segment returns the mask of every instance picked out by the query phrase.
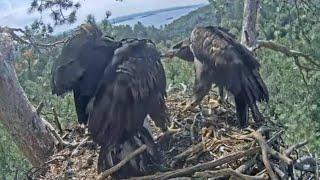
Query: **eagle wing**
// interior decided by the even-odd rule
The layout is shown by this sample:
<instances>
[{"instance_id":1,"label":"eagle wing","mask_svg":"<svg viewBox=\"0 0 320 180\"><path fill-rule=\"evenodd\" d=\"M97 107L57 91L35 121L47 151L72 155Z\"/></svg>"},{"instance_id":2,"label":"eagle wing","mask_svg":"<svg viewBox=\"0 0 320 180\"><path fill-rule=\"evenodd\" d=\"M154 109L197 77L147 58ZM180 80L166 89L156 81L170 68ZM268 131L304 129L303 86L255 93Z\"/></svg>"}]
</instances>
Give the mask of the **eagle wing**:
<instances>
[{"instance_id":1,"label":"eagle wing","mask_svg":"<svg viewBox=\"0 0 320 180\"><path fill-rule=\"evenodd\" d=\"M207 26L209 27L198 27L193 30L191 36L191 47L196 57L202 62L208 66L210 66L213 72L213 76L215 83L225 86L228 89L235 94L239 92L243 86L244 79L243 76L252 77L256 80L250 79L253 88L254 87L255 91L260 89L261 91L258 99L267 99L268 94L267 89L258 72L260 65L258 61L252 53L245 47L236 41L233 36L224 29L219 27Z\"/></svg>"},{"instance_id":2,"label":"eagle wing","mask_svg":"<svg viewBox=\"0 0 320 180\"><path fill-rule=\"evenodd\" d=\"M256 69L260 67L260 65L258 61L252 53L245 47L236 41L234 35L230 33L225 29L220 27L209 26L207 27L198 27L193 30L191 35L192 47L196 52L203 52L197 55L200 56L205 56L199 59L201 59L209 61L212 60L212 57L222 53L228 50L228 51L232 50L237 53L242 62L247 68L252 69Z\"/></svg>"},{"instance_id":3,"label":"eagle wing","mask_svg":"<svg viewBox=\"0 0 320 180\"><path fill-rule=\"evenodd\" d=\"M267 88L260 75L258 70L259 70L260 65L258 61L248 49L239 43L228 33L222 28L209 26L211 27L198 27L193 30L191 36L191 48L196 58L203 63L206 67L210 69L211 74L211 81L219 86L223 86L235 96L236 107L238 116L239 116L241 125L245 126L248 120L248 107L250 107L253 113L254 119L258 121L260 119L261 115L256 106L256 101L268 101L269 96Z\"/></svg>"},{"instance_id":4,"label":"eagle wing","mask_svg":"<svg viewBox=\"0 0 320 180\"><path fill-rule=\"evenodd\" d=\"M53 93L59 95L76 88L78 88L79 93L82 95L92 95L95 91L98 80L103 74L105 66L111 61L114 51L118 46L116 42L110 40L106 40L99 37L85 37L81 36L71 38L65 45L62 50L62 52L58 59L55 61L52 67L52 85Z\"/></svg>"},{"instance_id":5,"label":"eagle wing","mask_svg":"<svg viewBox=\"0 0 320 180\"><path fill-rule=\"evenodd\" d=\"M135 40L131 42L127 42L121 47L116 50L113 60L111 65L106 68L103 79L100 84L91 105L88 107L89 115L88 128L95 142L104 147L109 147L123 142L127 139L133 136L141 129L146 116L153 113L154 109L160 110L162 108L164 114L166 109L164 102L166 81L163 67L160 61L160 55L152 44L143 41ZM166 124L166 118L159 118L157 124Z\"/></svg>"}]
</instances>

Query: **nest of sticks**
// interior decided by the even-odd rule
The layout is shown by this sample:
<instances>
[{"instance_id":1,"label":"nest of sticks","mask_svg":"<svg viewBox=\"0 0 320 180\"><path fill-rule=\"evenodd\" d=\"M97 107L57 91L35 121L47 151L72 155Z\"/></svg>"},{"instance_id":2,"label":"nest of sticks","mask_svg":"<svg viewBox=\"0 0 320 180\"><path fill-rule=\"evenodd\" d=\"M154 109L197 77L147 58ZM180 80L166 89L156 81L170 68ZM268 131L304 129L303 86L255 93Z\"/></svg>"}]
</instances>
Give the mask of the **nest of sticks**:
<instances>
[{"instance_id":1,"label":"nest of sticks","mask_svg":"<svg viewBox=\"0 0 320 180\"><path fill-rule=\"evenodd\" d=\"M273 179L319 179L319 168L320 160L314 155L309 153L305 147L308 141L298 142L295 144L289 144L285 142L285 127L270 121L258 126L253 123L246 129L242 129L238 128L233 105L229 103L218 104L217 95L213 92L203 100L201 108L197 109L192 112L183 112L185 105L184 101L190 97L184 92L172 90L169 94L167 102L171 114L172 126L177 131L168 137L162 136L156 140L161 148L163 159L161 166L165 167L153 174L139 177L130 177L129 179L141 180L150 179L239 179L247 180ZM98 175L96 167L99 148L84 131L84 129L76 126L68 130L63 130L64 134L60 140L60 146L57 146L56 151L49 161L45 163L40 167L33 167L27 174L28 179L112 179L112 175L116 173L123 166L136 156L144 152L147 148L144 144L113 167ZM155 138L159 136L160 131L152 125Z\"/></svg>"}]
</instances>

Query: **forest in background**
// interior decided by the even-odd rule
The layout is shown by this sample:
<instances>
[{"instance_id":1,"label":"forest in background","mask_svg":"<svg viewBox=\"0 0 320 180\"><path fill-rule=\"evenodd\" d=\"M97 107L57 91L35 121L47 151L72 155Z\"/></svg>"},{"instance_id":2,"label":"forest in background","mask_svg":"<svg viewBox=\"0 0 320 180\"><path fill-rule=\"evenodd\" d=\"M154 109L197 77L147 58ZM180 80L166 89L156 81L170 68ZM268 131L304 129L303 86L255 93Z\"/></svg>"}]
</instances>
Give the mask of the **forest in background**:
<instances>
[{"instance_id":1,"label":"forest in background","mask_svg":"<svg viewBox=\"0 0 320 180\"><path fill-rule=\"evenodd\" d=\"M270 104L264 107L264 114L268 119L282 124L287 130L286 138L289 142L306 139L310 141L308 147L311 152L320 152L320 96L319 67L311 67L308 61L300 57L292 57L270 50L261 48L255 51L262 65L260 71L270 91ZM262 1L257 22L258 39L269 40L281 43L287 47L309 54L315 60L320 60L320 38L319 7L293 3L296 1ZM139 23L132 27L123 25L119 26L112 26L107 18L98 24L103 30L105 34L120 39L129 37L148 38L154 41L158 47L163 52L179 41L188 36L193 28L197 25L217 25L227 28L240 39L242 23L243 1L225 1L213 0L210 4L176 20L172 23L158 29L154 27L146 27ZM59 48L43 50L26 46L20 46L21 53L17 54L14 61L19 80L27 95L34 105L45 104L40 114L54 124L52 108L57 110L59 119L65 129L76 123L76 117L72 97L71 93L63 99L51 95L50 80L52 63L59 53ZM20 153L5 129L1 126L0 131L0 174L4 180L22 176L30 167L26 159ZM166 60L164 62L168 83L178 87L180 82L186 84L191 91L193 80L193 69L192 64L176 59L170 61ZM49 43L69 35L66 33L57 37L49 36L45 37ZM32 33L37 34L39 24L35 23L28 28ZM88 16L87 22L95 23L94 17Z\"/></svg>"}]
</instances>

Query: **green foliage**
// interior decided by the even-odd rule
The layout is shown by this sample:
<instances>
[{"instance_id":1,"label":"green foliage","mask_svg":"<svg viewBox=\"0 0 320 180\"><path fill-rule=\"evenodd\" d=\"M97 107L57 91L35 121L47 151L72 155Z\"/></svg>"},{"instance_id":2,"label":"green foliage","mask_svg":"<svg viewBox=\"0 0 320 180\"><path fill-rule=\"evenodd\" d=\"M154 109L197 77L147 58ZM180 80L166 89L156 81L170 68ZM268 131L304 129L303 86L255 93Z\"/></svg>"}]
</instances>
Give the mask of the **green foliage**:
<instances>
[{"instance_id":1,"label":"green foliage","mask_svg":"<svg viewBox=\"0 0 320 180\"><path fill-rule=\"evenodd\" d=\"M271 94L270 111L270 115L274 120L284 123L288 128L288 139L295 142L299 140L307 139L311 142L309 146L314 152L319 152L320 148L319 119L319 105L320 97L319 81L320 75L319 71L310 70L307 68L298 67L297 61L305 67L320 68L315 66L308 61L300 57L294 58L287 57L273 51L265 51L258 51L263 66L262 71L266 80ZM319 64L320 54L315 50L320 48L319 32L320 22L319 9L313 8L319 6L319 0L314 0L306 3L296 4L297 1L286 2L278 1L264 1L261 6L260 15L258 21L259 39L273 40L285 45L290 48L298 50L307 54Z\"/></svg>"},{"instance_id":2,"label":"green foliage","mask_svg":"<svg viewBox=\"0 0 320 180\"><path fill-rule=\"evenodd\" d=\"M29 100L36 106L41 103L44 103L44 107L41 113L48 121L54 124L53 118L52 108L55 108L58 112L58 117L61 123L64 127L68 126L76 121L76 117L73 99L73 95L69 93L63 99L51 94L51 72L52 62L56 60L56 57L50 56L54 58L48 58L47 54L40 54L38 59L35 60L34 64L32 64L32 69L22 67L22 71L18 73L18 77L21 85L28 96ZM25 61L26 57L22 55L21 59L16 59L16 64L20 64ZM33 74L30 77L30 72ZM56 52L59 54L59 51Z\"/></svg>"},{"instance_id":3,"label":"green foliage","mask_svg":"<svg viewBox=\"0 0 320 180\"><path fill-rule=\"evenodd\" d=\"M76 13L77 11L80 7L81 6L79 2L75 3L71 0L52 0L48 1L38 0L33 0L30 5L29 12L31 13L36 11L40 13L42 13L46 11L50 11L50 15L54 22L54 25L61 25L67 23L72 23L76 21ZM41 17L40 20L36 20L42 22Z\"/></svg>"},{"instance_id":4,"label":"green foliage","mask_svg":"<svg viewBox=\"0 0 320 180\"><path fill-rule=\"evenodd\" d=\"M23 179L26 172L30 167L29 163L27 161L24 156L20 153L17 147L9 135L6 131L4 127L0 124L0 179Z\"/></svg>"},{"instance_id":5,"label":"green foliage","mask_svg":"<svg viewBox=\"0 0 320 180\"><path fill-rule=\"evenodd\" d=\"M194 76L194 72L193 68L192 63L181 60L177 58L173 58L163 63L165 69L167 80L167 84L175 84L182 83L188 85L189 87L193 84Z\"/></svg>"}]
</instances>

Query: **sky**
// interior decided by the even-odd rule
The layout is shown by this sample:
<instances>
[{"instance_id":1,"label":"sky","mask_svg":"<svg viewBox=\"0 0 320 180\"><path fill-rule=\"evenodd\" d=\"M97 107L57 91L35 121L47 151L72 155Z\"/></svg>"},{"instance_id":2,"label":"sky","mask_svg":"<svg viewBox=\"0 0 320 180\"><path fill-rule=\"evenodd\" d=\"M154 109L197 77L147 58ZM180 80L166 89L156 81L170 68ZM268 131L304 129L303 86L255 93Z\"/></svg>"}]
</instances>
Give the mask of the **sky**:
<instances>
[{"instance_id":1,"label":"sky","mask_svg":"<svg viewBox=\"0 0 320 180\"><path fill-rule=\"evenodd\" d=\"M141 12L172 7L191 5L205 3L207 3L207 0L124 0L121 2L114 0L75 0L81 2L81 8L78 10L77 21L73 26L73 27L83 22L88 14L93 14L98 21L105 17L105 13L108 9L112 14L111 18ZM28 14L26 10L30 7L31 0L0 0L0 26L19 27L23 27L33 22L35 19L40 17L39 13ZM41 17L45 21L50 21L49 15L45 14ZM71 26L59 27L65 29Z\"/></svg>"}]
</instances>

